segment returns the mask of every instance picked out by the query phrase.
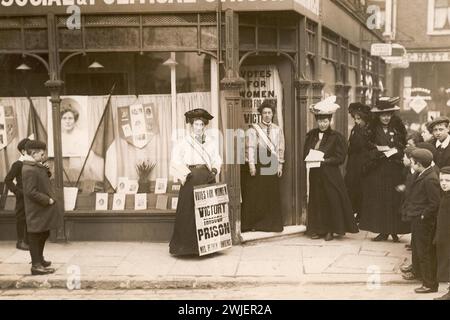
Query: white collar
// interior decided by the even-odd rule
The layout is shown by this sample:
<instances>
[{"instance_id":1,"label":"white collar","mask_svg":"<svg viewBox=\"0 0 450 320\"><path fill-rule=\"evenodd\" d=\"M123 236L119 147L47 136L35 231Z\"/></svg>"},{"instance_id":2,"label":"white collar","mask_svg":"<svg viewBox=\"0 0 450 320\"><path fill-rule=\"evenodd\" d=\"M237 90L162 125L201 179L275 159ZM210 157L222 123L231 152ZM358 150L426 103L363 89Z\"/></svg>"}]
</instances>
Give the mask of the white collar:
<instances>
[{"instance_id":1,"label":"white collar","mask_svg":"<svg viewBox=\"0 0 450 320\"><path fill-rule=\"evenodd\" d=\"M324 135L324 132L319 132L319 139L322 140Z\"/></svg>"},{"instance_id":2,"label":"white collar","mask_svg":"<svg viewBox=\"0 0 450 320\"><path fill-rule=\"evenodd\" d=\"M25 156L23 155L21 155L18 160L19 161L23 162L25 160Z\"/></svg>"},{"instance_id":3,"label":"white collar","mask_svg":"<svg viewBox=\"0 0 450 320\"><path fill-rule=\"evenodd\" d=\"M429 169L432 168L432 165L431 165L426 168L421 172L420 172L418 176L420 176Z\"/></svg>"},{"instance_id":4,"label":"white collar","mask_svg":"<svg viewBox=\"0 0 450 320\"><path fill-rule=\"evenodd\" d=\"M448 135L446 139L442 142L438 140L436 142L436 148L439 148L440 146L444 149L447 148L450 143L450 135Z\"/></svg>"},{"instance_id":5,"label":"white collar","mask_svg":"<svg viewBox=\"0 0 450 320\"><path fill-rule=\"evenodd\" d=\"M23 159L22 161L35 162L37 161L31 156L29 155L25 155L24 154Z\"/></svg>"},{"instance_id":6,"label":"white collar","mask_svg":"<svg viewBox=\"0 0 450 320\"><path fill-rule=\"evenodd\" d=\"M267 127L270 127L272 124L272 122L267 123L263 121L260 122Z\"/></svg>"}]
</instances>

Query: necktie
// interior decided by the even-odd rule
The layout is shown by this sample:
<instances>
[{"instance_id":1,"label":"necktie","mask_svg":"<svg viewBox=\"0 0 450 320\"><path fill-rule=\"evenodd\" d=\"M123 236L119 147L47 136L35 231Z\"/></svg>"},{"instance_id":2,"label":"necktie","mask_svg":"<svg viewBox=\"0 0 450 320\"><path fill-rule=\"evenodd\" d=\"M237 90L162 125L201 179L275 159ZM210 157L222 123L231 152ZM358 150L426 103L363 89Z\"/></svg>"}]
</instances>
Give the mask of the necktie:
<instances>
[{"instance_id":1,"label":"necktie","mask_svg":"<svg viewBox=\"0 0 450 320\"><path fill-rule=\"evenodd\" d=\"M270 136L270 125L268 125L267 128L267 136L269 140L270 141L271 141ZM269 147L267 145L267 155L270 156L271 156L271 152Z\"/></svg>"},{"instance_id":2,"label":"necktie","mask_svg":"<svg viewBox=\"0 0 450 320\"><path fill-rule=\"evenodd\" d=\"M314 149L317 150L319 149L322 139L321 140L321 136L319 133L319 137L318 141L315 146Z\"/></svg>"}]
</instances>

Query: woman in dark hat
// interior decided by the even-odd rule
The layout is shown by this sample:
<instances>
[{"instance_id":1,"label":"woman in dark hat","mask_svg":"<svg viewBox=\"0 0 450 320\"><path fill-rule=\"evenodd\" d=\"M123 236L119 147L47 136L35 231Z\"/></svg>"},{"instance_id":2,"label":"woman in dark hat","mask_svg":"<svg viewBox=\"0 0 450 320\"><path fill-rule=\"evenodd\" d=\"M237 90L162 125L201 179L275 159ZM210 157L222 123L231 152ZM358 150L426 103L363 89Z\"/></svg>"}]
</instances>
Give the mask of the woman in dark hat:
<instances>
[{"instance_id":1,"label":"woman in dark hat","mask_svg":"<svg viewBox=\"0 0 450 320\"><path fill-rule=\"evenodd\" d=\"M173 235L170 244L170 253L173 255L198 255L199 253L196 231L193 188L198 185L212 184L216 182L216 176L220 171L222 161L219 152L218 143L211 137L205 134L205 129L209 122L214 117L203 109L195 109L185 113L186 122L190 124L191 133L176 143L173 149L170 167L170 174L182 184L177 205L175 222Z\"/></svg>"},{"instance_id":2,"label":"woman in dark hat","mask_svg":"<svg viewBox=\"0 0 450 320\"><path fill-rule=\"evenodd\" d=\"M314 239L318 239L324 236L326 241L333 240L334 234L343 235L348 232L357 234L358 230L353 214L352 207L339 166L344 163L347 153L347 142L343 135L331 129L331 122L332 116L339 107L335 102L337 97L333 96L322 101L315 105L311 106L310 110L315 116L318 127L307 133L304 148L305 161L309 170L309 193L308 210L307 233Z\"/></svg>"},{"instance_id":3,"label":"woman in dark hat","mask_svg":"<svg viewBox=\"0 0 450 320\"><path fill-rule=\"evenodd\" d=\"M368 125L370 122L371 116L370 107L359 102L350 104L349 108L349 112L355 122L355 124L351 132L349 140L348 158L347 160L345 181L350 199L352 203L353 212L357 214L357 219L359 222L362 197L362 167L366 160L369 148L369 136Z\"/></svg>"},{"instance_id":4,"label":"woman in dark hat","mask_svg":"<svg viewBox=\"0 0 450 320\"><path fill-rule=\"evenodd\" d=\"M265 100L258 109L259 112L262 116L262 122L258 124L254 124L247 132L247 149L248 165L242 167L248 172L242 172L245 175L242 193L242 231L254 231L281 232L283 229L283 216L282 218L279 184L283 171L285 144L283 129L272 122L275 112L275 108L269 101Z\"/></svg>"},{"instance_id":5,"label":"woman in dark hat","mask_svg":"<svg viewBox=\"0 0 450 320\"><path fill-rule=\"evenodd\" d=\"M368 157L363 169L365 176L361 214L360 229L380 234L373 241L382 241L387 240L390 233L394 242L398 242L398 234L410 234L410 223L402 221L401 210L401 197L396 190L397 186L402 185L404 181L403 154L406 144L406 129L402 121L394 112L400 109L397 105L399 98L381 97L372 111L375 117L369 126L370 134L370 141L373 147L369 152Z\"/></svg>"}]
</instances>

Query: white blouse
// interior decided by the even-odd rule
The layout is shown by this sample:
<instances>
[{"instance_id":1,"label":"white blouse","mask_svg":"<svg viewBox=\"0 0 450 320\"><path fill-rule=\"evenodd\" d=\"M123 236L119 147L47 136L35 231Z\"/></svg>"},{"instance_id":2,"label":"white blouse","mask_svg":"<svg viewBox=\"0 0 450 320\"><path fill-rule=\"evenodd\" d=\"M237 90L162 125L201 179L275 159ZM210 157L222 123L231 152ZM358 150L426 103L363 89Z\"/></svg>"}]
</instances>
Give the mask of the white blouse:
<instances>
[{"instance_id":1,"label":"white blouse","mask_svg":"<svg viewBox=\"0 0 450 320\"><path fill-rule=\"evenodd\" d=\"M191 165L211 165L211 169L215 168L219 174L222 163L222 159L219 152L219 146L216 140L206 134L205 138L205 142L201 145L192 135L188 135L176 142L173 148L172 153L170 169L170 173L174 178L178 178L181 180L186 177L180 176L180 170L173 170L173 168L180 167L187 167ZM192 144L196 144L197 148L193 148ZM197 152L199 149L201 153Z\"/></svg>"}]
</instances>

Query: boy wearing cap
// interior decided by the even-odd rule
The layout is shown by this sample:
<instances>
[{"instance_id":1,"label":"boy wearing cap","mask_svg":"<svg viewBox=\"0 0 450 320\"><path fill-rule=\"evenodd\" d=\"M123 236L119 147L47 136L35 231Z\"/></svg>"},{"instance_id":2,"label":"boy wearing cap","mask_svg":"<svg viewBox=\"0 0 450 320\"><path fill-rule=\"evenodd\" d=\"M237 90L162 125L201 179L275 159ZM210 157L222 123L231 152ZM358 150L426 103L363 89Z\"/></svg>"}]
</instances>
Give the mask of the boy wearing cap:
<instances>
[{"instance_id":1,"label":"boy wearing cap","mask_svg":"<svg viewBox=\"0 0 450 320\"><path fill-rule=\"evenodd\" d=\"M27 153L24 158L22 172L23 190L30 251L32 262L31 275L40 275L52 273L56 270L49 268L51 262L45 260L43 254L45 243L49 236L50 232L55 226L55 220L57 213L53 193L48 174L48 168L41 164L45 156L46 144L42 142L33 140L26 143L25 148Z\"/></svg>"},{"instance_id":2,"label":"boy wearing cap","mask_svg":"<svg viewBox=\"0 0 450 320\"><path fill-rule=\"evenodd\" d=\"M440 184L443 192L437 218L435 241L437 253L437 264L438 262L437 273L438 281L443 282L450 282L450 167L443 167L440 172ZM450 300L450 290L447 294L437 299L440 300Z\"/></svg>"},{"instance_id":3,"label":"boy wearing cap","mask_svg":"<svg viewBox=\"0 0 450 320\"><path fill-rule=\"evenodd\" d=\"M433 156L429 150L417 148L412 151L411 156L411 167L415 171L413 181L402 208L404 212L412 221L412 271L402 270L405 273L404 278L410 280L422 278L422 287L415 289L415 293L424 293L437 292L438 288L438 284L436 276L436 252L433 240L435 232L436 218L440 202L440 195L439 180L435 171L432 166Z\"/></svg>"},{"instance_id":4,"label":"boy wearing cap","mask_svg":"<svg viewBox=\"0 0 450 320\"><path fill-rule=\"evenodd\" d=\"M22 169L25 153L26 155L25 147L26 143L31 140L25 138L18 143L17 148L21 155L17 161L13 163L10 170L5 178L5 183L9 190L15 194L16 200L15 208L16 222L17 239L16 248L22 250L29 250L27 234L27 230L25 212L23 193L22 180Z\"/></svg>"},{"instance_id":5,"label":"boy wearing cap","mask_svg":"<svg viewBox=\"0 0 450 320\"><path fill-rule=\"evenodd\" d=\"M439 168L442 168L446 166L450 166L450 148L449 146L450 142L449 127L450 119L446 117L439 117L430 122L428 126L429 130L433 135L434 138L429 142L434 145L437 150L434 161Z\"/></svg>"}]
</instances>

